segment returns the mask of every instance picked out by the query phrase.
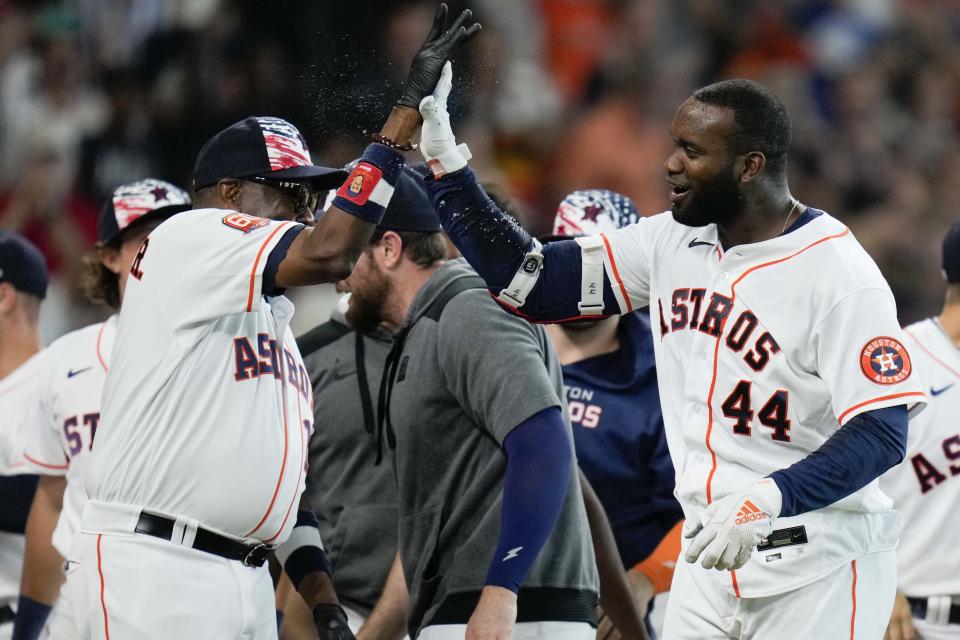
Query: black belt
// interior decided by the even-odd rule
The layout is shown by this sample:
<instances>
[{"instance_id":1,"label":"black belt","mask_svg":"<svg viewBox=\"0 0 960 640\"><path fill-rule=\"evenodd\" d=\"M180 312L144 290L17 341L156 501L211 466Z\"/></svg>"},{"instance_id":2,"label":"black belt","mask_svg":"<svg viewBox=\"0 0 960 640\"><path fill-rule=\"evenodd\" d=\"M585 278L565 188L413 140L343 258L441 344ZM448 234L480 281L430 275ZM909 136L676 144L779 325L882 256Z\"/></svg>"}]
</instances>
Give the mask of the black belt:
<instances>
[{"instance_id":1,"label":"black belt","mask_svg":"<svg viewBox=\"0 0 960 640\"><path fill-rule=\"evenodd\" d=\"M925 619L927 612L928 598L923 598L906 597L910 606L912 617L919 619ZM960 605L956 604L951 604L949 611L947 624L960 624Z\"/></svg>"},{"instance_id":2,"label":"black belt","mask_svg":"<svg viewBox=\"0 0 960 640\"><path fill-rule=\"evenodd\" d=\"M245 566L262 567L275 546L262 543L253 545L239 542L205 529L198 527L195 536L192 548L201 551L229 559L242 562ZM144 534L168 540L172 539L176 520L142 510L135 528L135 532Z\"/></svg>"},{"instance_id":3,"label":"black belt","mask_svg":"<svg viewBox=\"0 0 960 640\"><path fill-rule=\"evenodd\" d=\"M0 624L5 624L11 622L15 619L15 614L12 608L8 605L3 605L5 606L0 607Z\"/></svg>"}]
</instances>

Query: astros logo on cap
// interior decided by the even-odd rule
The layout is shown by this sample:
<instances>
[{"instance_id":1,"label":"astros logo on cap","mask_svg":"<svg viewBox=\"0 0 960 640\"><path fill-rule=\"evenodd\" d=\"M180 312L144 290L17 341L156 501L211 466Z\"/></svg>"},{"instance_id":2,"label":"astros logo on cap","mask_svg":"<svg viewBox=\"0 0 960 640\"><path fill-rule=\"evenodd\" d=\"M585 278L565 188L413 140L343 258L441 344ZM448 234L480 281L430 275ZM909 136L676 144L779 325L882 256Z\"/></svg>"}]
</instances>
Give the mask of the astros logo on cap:
<instances>
[{"instance_id":1,"label":"astros logo on cap","mask_svg":"<svg viewBox=\"0 0 960 640\"><path fill-rule=\"evenodd\" d=\"M904 346L898 341L892 338L880 336L871 340L861 349L860 361L861 369L866 377L877 384L886 385L896 384L905 380L910 376L912 369L910 358Z\"/></svg>"}]
</instances>

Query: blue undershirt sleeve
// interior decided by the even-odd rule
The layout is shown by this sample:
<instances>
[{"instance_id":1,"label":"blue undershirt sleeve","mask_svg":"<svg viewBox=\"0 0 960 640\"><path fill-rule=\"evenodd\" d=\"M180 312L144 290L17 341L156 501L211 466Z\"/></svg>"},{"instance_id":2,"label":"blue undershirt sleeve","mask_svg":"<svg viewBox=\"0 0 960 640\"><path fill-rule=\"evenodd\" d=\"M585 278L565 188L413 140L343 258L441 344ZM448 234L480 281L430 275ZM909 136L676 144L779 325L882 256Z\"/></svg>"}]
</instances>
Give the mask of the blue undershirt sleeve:
<instances>
[{"instance_id":1,"label":"blue undershirt sleeve","mask_svg":"<svg viewBox=\"0 0 960 640\"><path fill-rule=\"evenodd\" d=\"M862 413L852 418L815 451L789 467L771 474L782 494L781 517L794 516L830 505L862 488L900 462L905 456L908 426L907 406L899 405Z\"/></svg>"},{"instance_id":2,"label":"blue undershirt sleeve","mask_svg":"<svg viewBox=\"0 0 960 640\"><path fill-rule=\"evenodd\" d=\"M426 186L444 229L462 255L484 280L495 296L508 286L534 244L533 238L511 217L502 212L478 183L472 169L467 168L445 176L438 180L428 179ZM582 271L582 255L580 246L572 239L548 243L543 249L544 259L539 279L521 308L508 310L535 322L560 322L580 316L579 306ZM609 280L604 273L603 294L605 315L592 317L598 319L621 312Z\"/></svg>"},{"instance_id":3,"label":"blue undershirt sleeve","mask_svg":"<svg viewBox=\"0 0 960 640\"><path fill-rule=\"evenodd\" d=\"M551 407L535 414L514 428L503 442L507 457L507 465L504 482L501 527L499 539L486 579L485 585L499 586L517 592L554 528L563 506L574 465L572 444L559 407Z\"/></svg>"},{"instance_id":4,"label":"blue undershirt sleeve","mask_svg":"<svg viewBox=\"0 0 960 640\"><path fill-rule=\"evenodd\" d=\"M0 531L23 534L36 490L39 476L31 474L0 476L0 495L4 496L3 507L0 511Z\"/></svg>"}]
</instances>

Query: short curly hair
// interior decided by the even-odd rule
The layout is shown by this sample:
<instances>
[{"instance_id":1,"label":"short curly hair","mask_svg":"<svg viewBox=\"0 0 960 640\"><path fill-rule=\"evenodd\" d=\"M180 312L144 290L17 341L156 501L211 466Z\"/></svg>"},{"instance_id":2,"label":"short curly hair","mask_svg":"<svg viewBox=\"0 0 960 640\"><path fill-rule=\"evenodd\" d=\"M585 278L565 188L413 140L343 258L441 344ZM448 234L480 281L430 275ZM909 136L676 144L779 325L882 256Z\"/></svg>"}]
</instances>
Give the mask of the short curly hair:
<instances>
[{"instance_id":1,"label":"short curly hair","mask_svg":"<svg viewBox=\"0 0 960 640\"><path fill-rule=\"evenodd\" d=\"M693 94L693 98L703 103L732 109L734 113L733 151L737 154L759 151L766 157L766 170L773 178L781 178L786 174L787 155L791 142L791 122L788 112L776 95L760 83L745 79L732 79L722 81L702 87Z\"/></svg>"},{"instance_id":2,"label":"short curly hair","mask_svg":"<svg viewBox=\"0 0 960 640\"><path fill-rule=\"evenodd\" d=\"M103 304L113 309L120 309L121 299L119 281L119 275L109 270L102 262L99 256L99 249L106 248L119 251L122 240L118 237L108 244L97 243L95 252L84 256L80 280L81 287L88 300L95 305Z\"/></svg>"}]
</instances>

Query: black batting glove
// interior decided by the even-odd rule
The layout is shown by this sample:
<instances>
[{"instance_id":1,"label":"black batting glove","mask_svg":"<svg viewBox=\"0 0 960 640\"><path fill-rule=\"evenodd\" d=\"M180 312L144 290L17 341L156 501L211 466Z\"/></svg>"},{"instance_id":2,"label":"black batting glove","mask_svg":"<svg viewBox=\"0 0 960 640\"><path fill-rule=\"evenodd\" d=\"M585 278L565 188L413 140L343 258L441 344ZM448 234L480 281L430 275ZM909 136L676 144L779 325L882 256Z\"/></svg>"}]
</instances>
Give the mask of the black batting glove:
<instances>
[{"instance_id":1,"label":"black batting glove","mask_svg":"<svg viewBox=\"0 0 960 640\"><path fill-rule=\"evenodd\" d=\"M345 611L337 604L319 604L313 608L313 616L319 640L355 640L355 636L349 628Z\"/></svg>"},{"instance_id":2,"label":"black batting glove","mask_svg":"<svg viewBox=\"0 0 960 640\"><path fill-rule=\"evenodd\" d=\"M472 12L468 9L464 10L449 29L445 27L448 9L446 3L441 3L435 16L432 28L426 40L414 57L408 76L404 84L403 93L397 104L415 109L419 107L421 100L432 93L438 81L444 64L459 46L480 31L481 25L476 22L465 26L472 18Z\"/></svg>"}]
</instances>

